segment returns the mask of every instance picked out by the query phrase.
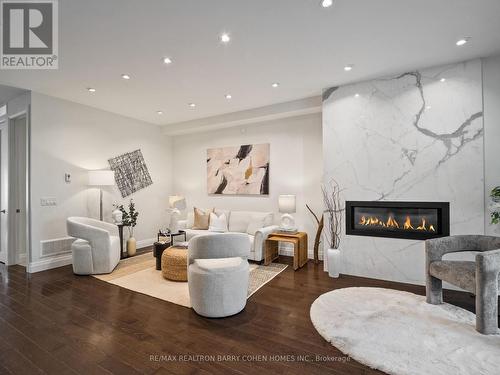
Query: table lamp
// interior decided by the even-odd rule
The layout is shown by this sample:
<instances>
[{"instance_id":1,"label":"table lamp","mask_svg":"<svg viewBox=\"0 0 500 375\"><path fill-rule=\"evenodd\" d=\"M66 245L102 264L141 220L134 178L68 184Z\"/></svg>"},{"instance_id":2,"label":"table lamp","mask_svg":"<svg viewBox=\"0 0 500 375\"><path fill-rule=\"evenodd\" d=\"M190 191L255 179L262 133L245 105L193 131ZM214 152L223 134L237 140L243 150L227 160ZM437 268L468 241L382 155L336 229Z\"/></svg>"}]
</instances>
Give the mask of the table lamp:
<instances>
[{"instance_id":1,"label":"table lamp","mask_svg":"<svg viewBox=\"0 0 500 375\"><path fill-rule=\"evenodd\" d=\"M280 228L279 229L284 232L291 233L296 233L297 229L295 225L295 220L291 214L296 212L296 195L280 195L278 205L279 203L279 212L283 214L281 218Z\"/></svg>"},{"instance_id":2,"label":"table lamp","mask_svg":"<svg viewBox=\"0 0 500 375\"><path fill-rule=\"evenodd\" d=\"M177 195L173 196L169 196L169 206L171 213L170 229L172 233L177 233L179 230L178 225L178 221L180 217L182 211L186 209L186 200L184 197Z\"/></svg>"},{"instance_id":3,"label":"table lamp","mask_svg":"<svg viewBox=\"0 0 500 375\"><path fill-rule=\"evenodd\" d=\"M108 170L93 170L88 172L88 186L94 186L99 187L100 198L99 213L99 217L102 222L103 220L103 195L102 186L110 186L115 185L115 178L114 171Z\"/></svg>"}]
</instances>

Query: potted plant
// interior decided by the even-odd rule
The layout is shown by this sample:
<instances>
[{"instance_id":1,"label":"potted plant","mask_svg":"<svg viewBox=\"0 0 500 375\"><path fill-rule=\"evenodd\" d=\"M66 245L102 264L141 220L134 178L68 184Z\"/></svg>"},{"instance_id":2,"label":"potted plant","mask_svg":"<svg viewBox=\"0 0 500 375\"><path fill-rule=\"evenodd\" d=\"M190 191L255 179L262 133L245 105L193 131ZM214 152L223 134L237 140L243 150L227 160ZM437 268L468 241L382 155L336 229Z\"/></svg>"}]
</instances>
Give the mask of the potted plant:
<instances>
[{"instance_id":1,"label":"potted plant","mask_svg":"<svg viewBox=\"0 0 500 375\"><path fill-rule=\"evenodd\" d=\"M491 206L491 224L499 224L500 222L500 186L496 186L498 187L493 188L490 194L490 197L493 203Z\"/></svg>"},{"instance_id":2,"label":"potted plant","mask_svg":"<svg viewBox=\"0 0 500 375\"><path fill-rule=\"evenodd\" d=\"M329 275L331 277L338 278L340 273L340 254L340 247L344 207L342 207L340 196L341 190L337 182L332 179L326 184L322 184L323 202L324 200L326 218L325 223L325 232L326 242L328 246L326 259Z\"/></svg>"},{"instance_id":3,"label":"potted plant","mask_svg":"<svg viewBox=\"0 0 500 375\"><path fill-rule=\"evenodd\" d=\"M135 204L131 198L127 212L123 205L121 205L118 207L122 214L122 224L128 227L129 233L129 237L127 241L127 252L130 257L136 254L136 240L134 237L134 229L137 224L137 219L140 213L135 209Z\"/></svg>"}]
</instances>

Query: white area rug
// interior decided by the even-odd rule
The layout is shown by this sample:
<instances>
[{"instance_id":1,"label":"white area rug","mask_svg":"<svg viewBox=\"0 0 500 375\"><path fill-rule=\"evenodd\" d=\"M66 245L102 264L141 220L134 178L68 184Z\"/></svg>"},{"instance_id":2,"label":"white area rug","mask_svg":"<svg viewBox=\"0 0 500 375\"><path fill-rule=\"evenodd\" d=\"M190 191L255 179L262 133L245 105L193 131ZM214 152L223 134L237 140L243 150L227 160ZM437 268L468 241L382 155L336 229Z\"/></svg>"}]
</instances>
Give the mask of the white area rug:
<instances>
[{"instance_id":1,"label":"white area rug","mask_svg":"<svg viewBox=\"0 0 500 375\"><path fill-rule=\"evenodd\" d=\"M332 291L322 295L312 304L310 312L312 322L319 333L334 346L356 360L368 366L391 374L406 375L420 374L431 375L450 374L454 375L489 374L500 374L500 335L487 336L479 334L475 329L475 314L449 304L433 305L425 303L425 297L405 292L379 288L346 288Z\"/></svg>"},{"instance_id":2,"label":"white area rug","mask_svg":"<svg viewBox=\"0 0 500 375\"><path fill-rule=\"evenodd\" d=\"M188 282L177 282L164 279L161 272L155 269L155 259L151 253L147 253L130 258L121 261L111 274L103 275L94 275L94 277L112 284L170 302L187 307L191 307L188 286ZM248 294L249 297L283 271L287 268L287 265L272 263L268 266L262 266L254 264L250 264L250 272Z\"/></svg>"}]
</instances>

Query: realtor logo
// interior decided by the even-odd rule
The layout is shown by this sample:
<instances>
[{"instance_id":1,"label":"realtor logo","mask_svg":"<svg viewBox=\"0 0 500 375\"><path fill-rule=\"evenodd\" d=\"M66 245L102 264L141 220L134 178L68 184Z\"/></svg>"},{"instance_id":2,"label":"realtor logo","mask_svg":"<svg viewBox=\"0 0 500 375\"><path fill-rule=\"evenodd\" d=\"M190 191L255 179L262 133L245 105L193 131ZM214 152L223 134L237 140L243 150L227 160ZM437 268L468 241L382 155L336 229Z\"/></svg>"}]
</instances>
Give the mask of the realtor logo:
<instances>
[{"instance_id":1,"label":"realtor logo","mask_svg":"<svg viewBox=\"0 0 500 375\"><path fill-rule=\"evenodd\" d=\"M0 69L58 69L58 0L28 0L24 1L8 0L0 0L1 40Z\"/></svg>"}]
</instances>

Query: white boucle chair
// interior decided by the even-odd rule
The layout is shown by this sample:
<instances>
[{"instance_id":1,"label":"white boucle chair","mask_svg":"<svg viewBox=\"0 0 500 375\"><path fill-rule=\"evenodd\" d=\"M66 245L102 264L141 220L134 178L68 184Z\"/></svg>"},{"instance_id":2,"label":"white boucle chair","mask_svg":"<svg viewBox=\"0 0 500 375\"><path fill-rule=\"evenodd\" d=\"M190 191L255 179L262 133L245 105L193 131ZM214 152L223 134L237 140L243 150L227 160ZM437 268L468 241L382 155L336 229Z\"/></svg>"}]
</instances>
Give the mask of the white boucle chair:
<instances>
[{"instance_id":1,"label":"white boucle chair","mask_svg":"<svg viewBox=\"0 0 500 375\"><path fill-rule=\"evenodd\" d=\"M193 308L198 314L206 317L215 318L230 316L238 313L243 310L246 304L249 276L249 265L247 260L250 250L250 242L247 235L242 233L221 233L223 234L202 235L196 236L191 239L188 246L188 283L191 302Z\"/></svg>"},{"instance_id":2,"label":"white boucle chair","mask_svg":"<svg viewBox=\"0 0 500 375\"><path fill-rule=\"evenodd\" d=\"M118 233L118 227L112 224L89 218L81 217L71 217L67 219L67 231L69 236L77 238L72 245L72 250L73 272L79 275L103 274L112 272L120 260L120 241Z\"/></svg>"}]
</instances>

